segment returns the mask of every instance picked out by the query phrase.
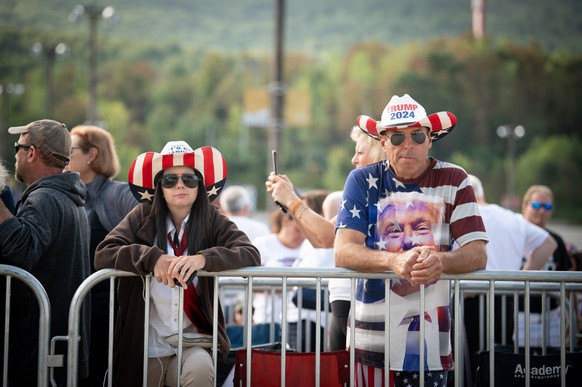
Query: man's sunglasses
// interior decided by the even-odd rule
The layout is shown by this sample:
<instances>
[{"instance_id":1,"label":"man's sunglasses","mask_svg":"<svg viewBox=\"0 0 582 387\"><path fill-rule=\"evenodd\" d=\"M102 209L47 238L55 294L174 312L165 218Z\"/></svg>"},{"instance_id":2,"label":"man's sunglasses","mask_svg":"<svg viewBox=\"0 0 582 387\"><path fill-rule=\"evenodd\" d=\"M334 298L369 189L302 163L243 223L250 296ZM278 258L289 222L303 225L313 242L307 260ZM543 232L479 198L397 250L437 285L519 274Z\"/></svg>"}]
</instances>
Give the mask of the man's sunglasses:
<instances>
[{"instance_id":1,"label":"man's sunglasses","mask_svg":"<svg viewBox=\"0 0 582 387\"><path fill-rule=\"evenodd\" d=\"M20 148L27 149L31 148L31 147L35 145L31 144L20 144L17 142L15 142L14 145L15 149L15 153L19 153L18 152Z\"/></svg>"},{"instance_id":2,"label":"man's sunglasses","mask_svg":"<svg viewBox=\"0 0 582 387\"><path fill-rule=\"evenodd\" d=\"M427 136L425 132L421 130L415 131L410 134L410 138L411 138L413 142L419 145L423 144L426 140ZM405 141L406 135L405 133L394 133L389 137L390 143L394 146L399 146Z\"/></svg>"},{"instance_id":3,"label":"man's sunglasses","mask_svg":"<svg viewBox=\"0 0 582 387\"><path fill-rule=\"evenodd\" d=\"M168 189L174 187L178 182L180 178L185 186L188 188L196 188L200 179L196 174L193 173L189 174L185 174L181 175L173 174L169 174L163 175L161 179L161 183L162 187Z\"/></svg>"},{"instance_id":4,"label":"man's sunglasses","mask_svg":"<svg viewBox=\"0 0 582 387\"><path fill-rule=\"evenodd\" d=\"M548 202L543 203L539 202L529 202L529 204L532 208L536 210L540 210L542 207L547 211L551 210L553 208L553 204Z\"/></svg>"}]
</instances>

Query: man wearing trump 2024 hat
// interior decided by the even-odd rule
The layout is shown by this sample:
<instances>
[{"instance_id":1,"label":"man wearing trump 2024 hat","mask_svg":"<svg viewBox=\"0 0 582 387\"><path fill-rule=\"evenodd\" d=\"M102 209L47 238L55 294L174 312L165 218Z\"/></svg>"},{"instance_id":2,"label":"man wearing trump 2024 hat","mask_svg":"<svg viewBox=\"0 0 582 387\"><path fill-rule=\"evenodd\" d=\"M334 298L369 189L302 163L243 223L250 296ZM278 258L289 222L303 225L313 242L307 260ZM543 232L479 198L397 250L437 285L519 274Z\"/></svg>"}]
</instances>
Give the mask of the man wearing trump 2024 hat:
<instances>
[{"instance_id":1,"label":"man wearing trump 2024 hat","mask_svg":"<svg viewBox=\"0 0 582 387\"><path fill-rule=\"evenodd\" d=\"M71 144L70 136L65 124L44 118L24 126L8 128L10 134L21 135L15 143L16 178L27 186L21 197L21 201L14 216L0 200L0 263L17 266L29 272L41 282L48 295L51 307L50 326L50 337L67 335L70 301L82 281L90 275L89 244L89 225L84 208L86 189L78 173L61 173L69 160ZM37 385L39 316L38 302L27 286L14 280L11 303L10 340L8 377L9 385ZM81 341L79 347L79 380L87 375L88 342L90 323L90 300L85 300L82 306L80 324ZM58 385L65 385L66 366L55 369L55 378ZM60 342L57 346L57 354L63 354L67 344Z\"/></svg>"},{"instance_id":2,"label":"man wearing trump 2024 hat","mask_svg":"<svg viewBox=\"0 0 582 387\"><path fill-rule=\"evenodd\" d=\"M420 319L422 314L425 329L424 352L424 386L446 386L447 372L453 365L450 336L451 324L448 281L439 281L442 273L457 274L485 268L487 238L473 190L463 169L453 164L437 160L427 155L433 143L447 135L456 126L456 117L450 112L441 112L427 115L424 108L406 93L403 97L393 96L385 109L379 122L367 116L359 116L356 123L364 132L380 141L388 159L352 171L345 182L343 198L336 225L335 258L336 265L364 272L381 272L391 270L400 278L390 281L390 314L386 319L385 279L359 279L356 293L355 318L355 345L357 386L381 386L386 376L390 377L391 385L419 385L420 355ZM389 364L385 364L385 330L390 333ZM420 312L420 285L425 285L425 313ZM461 247L454 251L450 251L453 240ZM385 376L384 369L389 369L390 373Z\"/></svg>"}]
</instances>

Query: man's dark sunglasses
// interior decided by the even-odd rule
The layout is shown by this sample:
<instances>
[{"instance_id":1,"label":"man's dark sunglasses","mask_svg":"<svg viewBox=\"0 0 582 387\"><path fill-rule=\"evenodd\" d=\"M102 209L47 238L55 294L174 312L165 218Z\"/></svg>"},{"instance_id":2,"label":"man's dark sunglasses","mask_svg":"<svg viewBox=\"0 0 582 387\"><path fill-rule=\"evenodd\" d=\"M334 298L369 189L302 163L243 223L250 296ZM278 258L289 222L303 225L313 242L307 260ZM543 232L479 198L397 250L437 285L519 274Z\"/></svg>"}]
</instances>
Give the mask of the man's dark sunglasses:
<instances>
[{"instance_id":1,"label":"man's dark sunglasses","mask_svg":"<svg viewBox=\"0 0 582 387\"><path fill-rule=\"evenodd\" d=\"M15 153L19 153L18 152L20 148L27 149L28 149L35 145L33 144L20 144L17 142L15 142L14 145L15 149Z\"/></svg>"},{"instance_id":2,"label":"man's dark sunglasses","mask_svg":"<svg viewBox=\"0 0 582 387\"><path fill-rule=\"evenodd\" d=\"M185 174L181 175L173 174L167 174L162 176L161 183L162 187L168 189L174 187L178 182L180 178L185 186L188 188L196 188L200 179L196 174L192 173L190 174Z\"/></svg>"},{"instance_id":3,"label":"man's dark sunglasses","mask_svg":"<svg viewBox=\"0 0 582 387\"><path fill-rule=\"evenodd\" d=\"M553 208L553 204L549 202L542 203L540 202L530 202L529 204L532 208L536 210L540 210L542 207L547 211L551 210Z\"/></svg>"},{"instance_id":4,"label":"man's dark sunglasses","mask_svg":"<svg viewBox=\"0 0 582 387\"><path fill-rule=\"evenodd\" d=\"M415 131L410 134L410 138L411 138L413 142L419 145L423 144L426 140L427 136L425 132L421 130ZM389 137L390 143L394 146L399 146L405 141L406 135L405 133L394 133Z\"/></svg>"}]
</instances>

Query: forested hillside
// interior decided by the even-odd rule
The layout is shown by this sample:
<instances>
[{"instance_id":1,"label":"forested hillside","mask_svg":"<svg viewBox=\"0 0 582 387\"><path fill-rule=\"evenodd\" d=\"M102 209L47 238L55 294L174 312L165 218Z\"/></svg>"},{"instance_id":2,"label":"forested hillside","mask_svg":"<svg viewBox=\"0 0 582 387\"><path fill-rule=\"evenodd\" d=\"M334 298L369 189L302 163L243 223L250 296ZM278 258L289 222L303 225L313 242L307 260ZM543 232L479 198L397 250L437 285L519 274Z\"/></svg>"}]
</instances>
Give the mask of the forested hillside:
<instances>
[{"instance_id":1,"label":"forested hillside","mask_svg":"<svg viewBox=\"0 0 582 387\"><path fill-rule=\"evenodd\" d=\"M288 49L313 53L332 49L344 51L358 41L376 41L393 46L411 40L422 41L440 36L457 36L471 31L471 0L286 0L286 14L285 43ZM101 32L117 39L139 41L172 42L191 46L227 50L271 50L273 45L275 0L94 0L79 3L114 7L117 22ZM487 0L486 17L486 34L494 40L504 39L526 44L535 41L548 50L560 49L582 52L582 2L578 0ZM77 2L69 0L3 0L0 4L0 25L4 27L31 28L53 32L84 31L86 23L73 23L68 20L68 15Z\"/></svg>"}]
</instances>

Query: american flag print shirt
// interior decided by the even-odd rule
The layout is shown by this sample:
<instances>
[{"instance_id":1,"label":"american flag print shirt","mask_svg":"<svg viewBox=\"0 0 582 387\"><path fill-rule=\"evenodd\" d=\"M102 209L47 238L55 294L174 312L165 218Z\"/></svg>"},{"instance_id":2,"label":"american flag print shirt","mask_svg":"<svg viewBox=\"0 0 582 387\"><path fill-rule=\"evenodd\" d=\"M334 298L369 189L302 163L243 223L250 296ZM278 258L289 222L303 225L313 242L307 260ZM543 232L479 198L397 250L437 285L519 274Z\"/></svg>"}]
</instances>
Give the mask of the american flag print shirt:
<instances>
[{"instance_id":1,"label":"american flag print shirt","mask_svg":"<svg viewBox=\"0 0 582 387\"><path fill-rule=\"evenodd\" d=\"M449 251L454 240L460 247L474 240L488 240L471 185L467 187L467 174L462 168L453 164L430 158L430 167L415 180L399 180L394 174L387 160L353 170L347 178L336 227L353 229L366 235L365 244L370 249L401 252L416 246L434 246L437 251ZM359 279L356 290L355 327L355 350L358 361L377 368L384 368L384 331L388 322L390 337L390 370L411 371L419 370L420 358L420 299L419 286L414 287L404 280L390 280L390 321L385 322L385 281L381 279ZM453 364L450 339L451 322L449 303L449 281L439 281L425 287L425 370L450 370Z\"/></svg>"}]
</instances>

